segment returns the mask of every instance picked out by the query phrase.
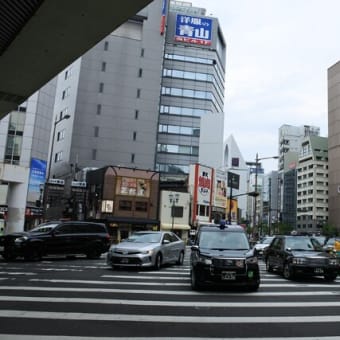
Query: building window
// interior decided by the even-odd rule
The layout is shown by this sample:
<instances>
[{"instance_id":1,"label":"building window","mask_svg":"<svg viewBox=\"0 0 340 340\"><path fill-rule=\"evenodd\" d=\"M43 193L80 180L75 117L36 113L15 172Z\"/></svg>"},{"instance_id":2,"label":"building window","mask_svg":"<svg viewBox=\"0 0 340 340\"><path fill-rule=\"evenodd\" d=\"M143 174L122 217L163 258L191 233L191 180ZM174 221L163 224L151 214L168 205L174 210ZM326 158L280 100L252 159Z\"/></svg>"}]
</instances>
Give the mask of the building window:
<instances>
[{"instance_id":1,"label":"building window","mask_svg":"<svg viewBox=\"0 0 340 340\"><path fill-rule=\"evenodd\" d=\"M62 93L62 100L63 100L70 95L70 87L66 88Z\"/></svg>"},{"instance_id":2,"label":"building window","mask_svg":"<svg viewBox=\"0 0 340 340\"><path fill-rule=\"evenodd\" d=\"M200 149L196 146L186 145L166 144L158 144L157 147L157 152L162 153L184 154L187 155L198 156L199 150Z\"/></svg>"},{"instance_id":3,"label":"building window","mask_svg":"<svg viewBox=\"0 0 340 340\"><path fill-rule=\"evenodd\" d=\"M172 69L163 69L163 76L165 77L169 77L183 79L193 80L197 81L212 82L214 81L214 77L212 74L206 73L193 72L180 70Z\"/></svg>"},{"instance_id":4,"label":"building window","mask_svg":"<svg viewBox=\"0 0 340 340\"><path fill-rule=\"evenodd\" d=\"M135 120L137 120L139 115L139 110L135 110Z\"/></svg>"},{"instance_id":5,"label":"building window","mask_svg":"<svg viewBox=\"0 0 340 340\"><path fill-rule=\"evenodd\" d=\"M172 214L173 216L178 218L182 218L184 214L184 210L183 206L172 206Z\"/></svg>"},{"instance_id":6,"label":"building window","mask_svg":"<svg viewBox=\"0 0 340 340\"><path fill-rule=\"evenodd\" d=\"M134 163L135 159L135 155L133 152L131 155L131 163Z\"/></svg>"},{"instance_id":7,"label":"building window","mask_svg":"<svg viewBox=\"0 0 340 340\"><path fill-rule=\"evenodd\" d=\"M7 139L5 153L5 163L14 164L16 165L19 164L21 153L22 151L23 133L25 121L25 112L13 111L10 116Z\"/></svg>"},{"instance_id":8,"label":"building window","mask_svg":"<svg viewBox=\"0 0 340 340\"><path fill-rule=\"evenodd\" d=\"M184 107L169 106L161 105L160 108L160 113L165 114L179 115L192 116L202 117L204 115L213 112L210 110L206 110L194 108Z\"/></svg>"},{"instance_id":9,"label":"building window","mask_svg":"<svg viewBox=\"0 0 340 340\"><path fill-rule=\"evenodd\" d=\"M141 79L143 72L142 68L139 68L138 75L139 79L140 77Z\"/></svg>"},{"instance_id":10,"label":"building window","mask_svg":"<svg viewBox=\"0 0 340 340\"><path fill-rule=\"evenodd\" d=\"M104 50L107 51L109 47L109 43L110 42L106 41L104 43Z\"/></svg>"},{"instance_id":11,"label":"building window","mask_svg":"<svg viewBox=\"0 0 340 340\"><path fill-rule=\"evenodd\" d=\"M142 48L141 51L141 57L144 57L144 48Z\"/></svg>"},{"instance_id":12,"label":"building window","mask_svg":"<svg viewBox=\"0 0 340 340\"><path fill-rule=\"evenodd\" d=\"M97 107L96 114L99 115L101 114L102 107L101 104L98 104Z\"/></svg>"},{"instance_id":13,"label":"building window","mask_svg":"<svg viewBox=\"0 0 340 340\"><path fill-rule=\"evenodd\" d=\"M69 69L65 71L64 78L65 80L71 77L72 71L71 73L71 69Z\"/></svg>"},{"instance_id":14,"label":"building window","mask_svg":"<svg viewBox=\"0 0 340 340\"><path fill-rule=\"evenodd\" d=\"M101 71L104 72L106 71L106 62L102 62L101 67Z\"/></svg>"},{"instance_id":15,"label":"building window","mask_svg":"<svg viewBox=\"0 0 340 340\"><path fill-rule=\"evenodd\" d=\"M55 155L54 160L55 164L57 162L59 162L63 160L63 153L61 150L59 153L58 151Z\"/></svg>"},{"instance_id":16,"label":"building window","mask_svg":"<svg viewBox=\"0 0 340 340\"><path fill-rule=\"evenodd\" d=\"M135 142L136 138L137 132L134 131L133 134L133 139Z\"/></svg>"},{"instance_id":17,"label":"building window","mask_svg":"<svg viewBox=\"0 0 340 340\"><path fill-rule=\"evenodd\" d=\"M232 159L231 163L232 167L239 167L239 158L232 158Z\"/></svg>"},{"instance_id":18,"label":"building window","mask_svg":"<svg viewBox=\"0 0 340 340\"><path fill-rule=\"evenodd\" d=\"M119 210L127 211L131 211L132 209L132 201L124 200L120 200L119 203Z\"/></svg>"},{"instance_id":19,"label":"building window","mask_svg":"<svg viewBox=\"0 0 340 340\"><path fill-rule=\"evenodd\" d=\"M98 150L94 149L92 151L92 160L96 160L97 155L97 151Z\"/></svg>"},{"instance_id":20,"label":"building window","mask_svg":"<svg viewBox=\"0 0 340 340\"><path fill-rule=\"evenodd\" d=\"M208 91L203 91L187 89L178 88L162 87L161 91L163 96L164 95L171 96L175 96L187 98L193 98L205 100L210 100L214 102L216 102L216 100L212 92Z\"/></svg>"},{"instance_id":21,"label":"building window","mask_svg":"<svg viewBox=\"0 0 340 340\"><path fill-rule=\"evenodd\" d=\"M100 127L96 126L94 128L94 137L98 137L99 135L99 128Z\"/></svg>"},{"instance_id":22,"label":"building window","mask_svg":"<svg viewBox=\"0 0 340 340\"><path fill-rule=\"evenodd\" d=\"M60 110L59 119L59 120L63 119L64 116L67 115L68 111L68 107L65 107L61 112Z\"/></svg>"},{"instance_id":23,"label":"building window","mask_svg":"<svg viewBox=\"0 0 340 340\"><path fill-rule=\"evenodd\" d=\"M103 93L104 87L104 83L100 83L99 86L99 93Z\"/></svg>"},{"instance_id":24,"label":"building window","mask_svg":"<svg viewBox=\"0 0 340 340\"><path fill-rule=\"evenodd\" d=\"M137 89L137 98L140 98L141 93L141 89Z\"/></svg>"},{"instance_id":25,"label":"building window","mask_svg":"<svg viewBox=\"0 0 340 340\"><path fill-rule=\"evenodd\" d=\"M135 210L137 211L141 211L146 212L148 210L148 206L147 202L142 202L136 201L135 204Z\"/></svg>"},{"instance_id":26,"label":"building window","mask_svg":"<svg viewBox=\"0 0 340 340\"><path fill-rule=\"evenodd\" d=\"M62 130L57 133L57 141L63 140L65 137L65 129Z\"/></svg>"},{"instance_id":27,"label":"building window","mask_svg":"<svg viewBox=\"0 0 340 340\"><path fill-rule=\"evenodd\" d=\"M159 133L176 134L180 135L193 136L199 137L200 135L200 130L199 128L185 127L186 126L170 125L160 124L158 130Z\"/></svg>"}]
</instances>

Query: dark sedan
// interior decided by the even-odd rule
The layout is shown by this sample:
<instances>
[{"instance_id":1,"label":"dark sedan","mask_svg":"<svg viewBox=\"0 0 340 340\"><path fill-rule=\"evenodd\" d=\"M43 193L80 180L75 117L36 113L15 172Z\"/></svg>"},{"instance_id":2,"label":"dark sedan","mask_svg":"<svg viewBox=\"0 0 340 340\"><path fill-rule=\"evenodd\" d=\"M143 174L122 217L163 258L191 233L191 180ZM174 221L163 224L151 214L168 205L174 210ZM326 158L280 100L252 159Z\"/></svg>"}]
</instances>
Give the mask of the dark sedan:
<instances>
[{"instance_id":1,"label":"dark sedan","mask_svg":"<svg viewBox=\"0 0 340 340\"><path fill-rule=\"evenodd\" d=\"M339 260L335 255L325 252L319 242L315 238L308 236L289 236L283 235L281 236L276 236L269 247L267 248L265 260L266 264L266 268L268 272L275 270L279 271L287 279L291 279L297 276L323 276L328 281L332 281L336 279L339 267Z\"/></svg>"}]
</instances>

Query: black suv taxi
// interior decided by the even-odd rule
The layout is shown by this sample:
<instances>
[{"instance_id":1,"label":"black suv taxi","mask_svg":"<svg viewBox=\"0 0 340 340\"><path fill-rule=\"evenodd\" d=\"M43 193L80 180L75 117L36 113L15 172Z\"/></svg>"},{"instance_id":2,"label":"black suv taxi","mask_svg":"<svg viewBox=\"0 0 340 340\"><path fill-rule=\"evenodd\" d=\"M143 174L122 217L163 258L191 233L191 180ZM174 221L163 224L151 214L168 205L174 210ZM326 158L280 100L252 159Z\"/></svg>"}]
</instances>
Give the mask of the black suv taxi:
<instances>
[{"instance_id":1,"label":"black suv taxi","mask_svg":"<svg viewBox=\"0 0 340 340\"><path fill-rule=\"evenodd\" d=\"M291 235L277 235L266 250L265 259L267 272L271 272L276 270L282 274L286 279L291 279L297 276L323 276L327 281L331 281L335 280L338 274L339 264L339 260L335 254L329 253L326 252L316 238L311 236Z\"/></svg>"},{"instance_id":2,"label":"black suv taxi","mask_svg":"<svg viewBox=\"0 0 340 340\"><path fill-rule=\"evenodd\" d=\"M235 225L228 225L222 222L221 224L212 224L200 226L195 241L191 248L190 270L191 280L191 285L194 290L197 290L208 284L214 284L228 286L242 286L254 291L258 290L260 283L260 278L258 260L256 256L256 251L250 247L247 236L243 227Z\"/></svg>"},{"instance_id":3,"label":"black suv taxi","mask_svg":"<svg viewBox=\"0 0 340 340\"><path fill-rule=\"evenodd\" d=\"M49 255L71 255L84 254L89 258L99 258L101 254L107 252L110 245L110 236L105 225L101 223L74 221L50 221L42 224L27 232L7 234L0 237L0 254L7 260L12 260L18 257L23 257L27 260L39 260L42 256Z\"/></svg>"}]
</instances>

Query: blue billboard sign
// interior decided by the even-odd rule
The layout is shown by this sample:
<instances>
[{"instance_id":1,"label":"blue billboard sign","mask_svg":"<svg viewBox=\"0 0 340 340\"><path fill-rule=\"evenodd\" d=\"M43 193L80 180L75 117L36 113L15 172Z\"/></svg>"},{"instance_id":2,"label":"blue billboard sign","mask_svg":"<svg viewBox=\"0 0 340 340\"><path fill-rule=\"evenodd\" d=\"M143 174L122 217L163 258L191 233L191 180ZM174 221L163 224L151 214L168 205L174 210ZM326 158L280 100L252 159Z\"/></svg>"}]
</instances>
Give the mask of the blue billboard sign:
<instances>
[{"instance_id":1,"label":"blue billboard sign","mask_svg":"<svg viewBox=\"0 0 340 340\"><path fill-rule=\"evenodd\" d=\"M174 40L178 42L183 42L193 44L197 44L201 45L210 46L211 45L212 25L212 19L208 18L195 17L187 15L181 14L177 14L176 19L176 30Z\"/></svg>"},{"instance_id":2,"label":"blue billboard sign","mask_svg":"<svg viewBox=\"0 0 340 340\"><path fill-rule=\"evenodd\" d=\"M40 195L40 185L45 184L46 168L47 161L33 158L31 159L30 174L28 188L28 194L27 201L32 202L34 202L39 199Z\"/></svg>"}]
</instances>

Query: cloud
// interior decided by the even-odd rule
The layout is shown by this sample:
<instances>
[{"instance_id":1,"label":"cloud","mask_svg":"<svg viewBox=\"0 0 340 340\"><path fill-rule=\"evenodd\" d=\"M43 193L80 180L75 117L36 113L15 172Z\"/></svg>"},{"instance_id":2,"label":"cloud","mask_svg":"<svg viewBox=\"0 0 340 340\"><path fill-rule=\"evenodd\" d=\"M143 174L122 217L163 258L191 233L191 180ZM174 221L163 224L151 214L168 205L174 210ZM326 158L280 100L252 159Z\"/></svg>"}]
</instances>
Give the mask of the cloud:
<instances>
[{"instance_id":1,"label":"cloud","mask_svg":"<svg viewBox=\"0 0 340 340\"><path fill-rule=\"evenodd\" d=\"M227 44L225 110L226 115L225 136L233 134L242 154L246 160L253 159L257 152L263 156L276 154L278 150L278 129L284 124L299 126L310 125L320 127L322 136L328 136L327 89L327 69L340 59L340 47L338 35L340 31L340 0L231 0L226 1L216 0L192 0L193 6L200 6L207 9L207 13L218 18ZM277 168L277 161L266 161L264 165L267 171L267 163Z\"/></svg>"}]
</instances>

